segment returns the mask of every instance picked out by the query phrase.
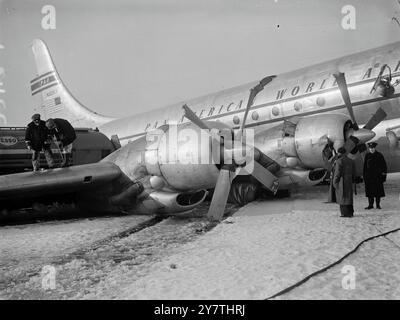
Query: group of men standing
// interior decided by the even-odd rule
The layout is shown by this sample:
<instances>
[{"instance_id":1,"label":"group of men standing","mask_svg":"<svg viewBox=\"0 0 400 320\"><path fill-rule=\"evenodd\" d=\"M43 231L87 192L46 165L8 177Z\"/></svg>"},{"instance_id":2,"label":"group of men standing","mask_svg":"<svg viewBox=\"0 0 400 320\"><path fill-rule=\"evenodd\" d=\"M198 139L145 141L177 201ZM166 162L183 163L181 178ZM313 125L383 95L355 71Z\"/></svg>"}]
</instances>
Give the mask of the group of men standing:
<instances>
[{"instance_id":1,"label":"group of men standing","mask_svg":"<svg viewBox=\"0 0 400 320\"><path fill-rule=\"evenodd\" d=\"M32 151L32 164L34 172L40 170L40 152L43 151L49 168L51 169L55 167L55 164L53 154L51 150L51 142L54 141L59 149L62 157L62 161L60 167L66 167L71 165L72 161L72 143L76 138L76 134L74 129L70 123L67 120L58 118L54 119L49 119L46 121L41 120L40 114L35 114L31 117L32 121L28 124L25 135L25 141L28 149Z\"/></svg>"},{"instance_id":2,"label":"group of men standing","mask_svg":"<svg viewBox=\"0 0 400 320\"><path fill-rule=\"evenodd\" d=\"M338 149L338 156L334 164L332 179L332 185L334 189L335 202L337 202L340 206L341 217L352 217L354 213L353 202L353 183L355 176L355 166L353 160L346 156L346 148L342 147ZM377 209L381 209L380 202L381 197L385 196L384 188L383 184L386 180L387 170L386 162L382 154L376 150L377 142L368 143L368 153L364 156L363 177L365 185L365 193L368 200L368 205L365 210L373 209L374 201L375 200Z\"/></svg>"}]
</instances>

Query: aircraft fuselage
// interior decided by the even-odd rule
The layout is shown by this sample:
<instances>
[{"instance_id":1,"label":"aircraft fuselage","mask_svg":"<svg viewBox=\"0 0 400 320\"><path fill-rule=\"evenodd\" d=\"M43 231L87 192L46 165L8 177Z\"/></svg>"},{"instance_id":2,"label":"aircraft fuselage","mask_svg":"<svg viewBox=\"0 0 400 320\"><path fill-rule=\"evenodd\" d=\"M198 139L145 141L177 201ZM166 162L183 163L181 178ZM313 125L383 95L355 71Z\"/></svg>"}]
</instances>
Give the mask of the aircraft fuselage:
<instances>
[{"instance_id":1,"label":"aircraft fuselage","mask_svg":"<svg viewBox=\"0 0 400 320\"><path fill-rule=\"evenodd\" d=\"M276 126L293 117L302 117L320 114L340 113L348 115L347 111L333 74L339 72L345 73L356 119L359 124L364 124L375 112L381 106L387 114L385 121L381 122L374 130L377 134L373 140L379 143L378 149L384 154L388 161L390 171L400 171L400 150L392 150L388 145L386 134L387 129L400 125L400 107L399 102L400 92L395 85L395 91L392 95L385 97L370 92L373 85L383 65L387 64L390 68L392 73L392 83L396 83L400 76L400 42L354 54L290 72L277 75L256 97L248 115L246 128L254 128L256 133ZM122 145L134 140L164 124L173 123L184 123L188 121L183 115L182 105L186 103L202 120L220 121L234 128L240 128L249 95L249 90L259 82L255 81L247 84L179 103L126 118L118 119L107 123L98 128L107 135L117 134ZM394 131L399 137L400 128Z\"/></svg>"}]
</instances>

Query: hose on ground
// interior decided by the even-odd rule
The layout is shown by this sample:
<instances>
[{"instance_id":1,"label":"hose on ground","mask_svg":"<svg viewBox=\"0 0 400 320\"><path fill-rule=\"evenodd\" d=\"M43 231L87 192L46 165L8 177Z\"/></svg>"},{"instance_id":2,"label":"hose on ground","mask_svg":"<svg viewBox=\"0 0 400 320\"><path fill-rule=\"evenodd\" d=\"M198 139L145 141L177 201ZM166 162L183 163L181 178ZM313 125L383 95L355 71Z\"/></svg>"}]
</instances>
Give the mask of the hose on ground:
<instances>
[{"instance_id":1,"label":"hose on ground","mask_svg":"<svg viewBox=\"0 0 400 320\"><path fill-rule=\"evenodd\" d=\"M306 282L313 277L326 271L338 264L342 263L341 262L352 254L356 252L361 246L363 244L369 241L379 237L382 237L395 232L400 231L400 228L398 228L373 236L372 236L362 241L352 250L346 254L338 260L327 266L309 275L291 286L286 288L271 296L265 299L265 300L269 300L277 297L287 293L298 287Z\"/></svg>"}]
</instances>

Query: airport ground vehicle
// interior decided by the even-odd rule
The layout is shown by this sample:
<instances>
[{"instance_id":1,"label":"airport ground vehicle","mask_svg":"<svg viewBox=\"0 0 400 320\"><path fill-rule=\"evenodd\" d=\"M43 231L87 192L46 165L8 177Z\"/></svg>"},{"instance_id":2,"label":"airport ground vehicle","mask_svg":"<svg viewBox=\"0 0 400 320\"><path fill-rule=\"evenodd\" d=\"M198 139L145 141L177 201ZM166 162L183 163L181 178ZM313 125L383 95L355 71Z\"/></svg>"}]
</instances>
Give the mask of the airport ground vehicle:
<instances>
[{"instance_id":1,"label":"airport ground vehicle","mask_svg":"<svg viewBox=\"0 0 400 320\"><path fill-rule=\"evenodd\" d=\"M32 170L31 153L27 148L25 142L25 127L0 127L0 174L8 174ZM76 128L77 139L74 141L72 154L73 160L73 165L77 165L93 163L97 162L105 157L117 149L119 146L112 142L103 134L95 130L84 128ZM52 143L51 148L53 152L56 163L61 163L61 155L55 143ZM47 164L43 154L41 154L40 160L41 168L46 168Z\"/></svg>"}]
</instances>

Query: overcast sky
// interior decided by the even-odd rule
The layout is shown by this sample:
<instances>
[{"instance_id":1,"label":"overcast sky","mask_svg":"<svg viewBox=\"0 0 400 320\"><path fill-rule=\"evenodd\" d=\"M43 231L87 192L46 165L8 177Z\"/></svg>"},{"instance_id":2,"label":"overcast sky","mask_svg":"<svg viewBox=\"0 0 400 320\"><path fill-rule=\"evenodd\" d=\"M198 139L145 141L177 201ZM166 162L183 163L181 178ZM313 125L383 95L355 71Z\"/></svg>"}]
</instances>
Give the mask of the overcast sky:
<instances>
[{"instance_id":1,"label":"overcast sky","mask_svg":"<svg viewBox=\"0 0 400 320\"><path fill-rule=\"evenodd\" d=\"M267 75L280 73L322 61L400 40L400 26L392 20L393 16L400 18L400 6L397 0L324 0L106 0L85 1L81 0L0 0L0 42L5 48L0 51L0 68L4 68L6 74L0 80L6 93L0 93L0 98L6 102L6 111L0 106L0 113L5 113L9 125L27 125L33 109L28 83L36 74L29 45L34 38L42 38L49 47L61 77L73 94L88 107L100 113L121 117L164 106L179 101L259 79ZM352 4L356 9L356 30L344 30L341 25L343 5ZM44 5L53 5L56 9L56 30L42 30L41 23L43 16L41 10Z\"/></svg>"}]
</instances>

